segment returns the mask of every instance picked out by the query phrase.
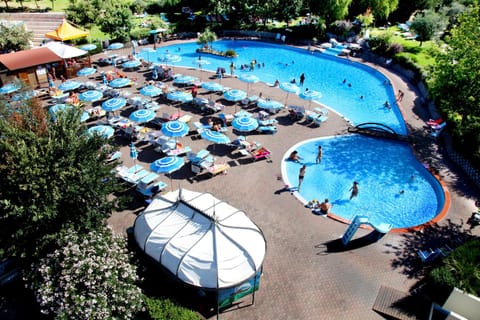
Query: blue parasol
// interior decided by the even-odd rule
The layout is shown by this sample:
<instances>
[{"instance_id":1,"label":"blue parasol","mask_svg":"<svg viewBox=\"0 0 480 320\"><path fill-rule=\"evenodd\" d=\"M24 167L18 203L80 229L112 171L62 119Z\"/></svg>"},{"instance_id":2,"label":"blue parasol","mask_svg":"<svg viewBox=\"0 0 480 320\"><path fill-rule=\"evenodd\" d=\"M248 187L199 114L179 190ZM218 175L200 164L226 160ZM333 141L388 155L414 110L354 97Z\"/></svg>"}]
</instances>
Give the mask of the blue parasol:
<instances>
[{"instance_id":1,"label":"blue parasol","mask_svg":"<svg viewBox=\"0 0 480 320\"><path fill-rule=\"evenodd\" d=\"M94 74L97 70L94 68L85 67L87 68L83 68L77 72L77 76L89 76Z\"/></svg>"},{"instance_id":2,"label":"blue parasol","mask_svg":"<svg viewBox=\"0 0 480 320\"><path fill-rule=\"evenodd\" d=\"M104 125L97 125L92 127L87 130L87 134L90 136L98 135L104 138L104 139L108 139L112 137L114 134L114 128L110 126Z\"/></svg>"},{"instance_id":3,"label":"blue parasol","mask_svg":"<svg viewBox=\"0 0 480 320\"><path fill-rule=\"evenodd\" d=\"M78 81L71 80L63 82L59 85L58 89L64 91L69 91L77 89L82 85L82 83Z\"/></svg>"},{"instance_id":4,"label":"blue parasol","mask_svg":"<svg viewBox=\"0 0 480 320\"><path fill-rule=\"evenodd\" d=\"M224 89L224 88L221 84L214 82L205 82L201 84L202 88L208 91L217 92L223 91Z\"/></svg>"},{"instance_id":5,"label":"blue parasol","mask_svg":"<svg viewBox=\"0 0 480 320\"><path fill-rule=\"evenodd\" d=\"M243 82L246 82L247 84L247 94L248 96L249 88L249 87L251 83L255 83L259 81L259 78L256 76L252 74L241 74L238 79Z\"/></svg>"},{"instance_id":6,"label":"blue parasol","mask_svg":"<svg viewBox=\"0 0 480 320\"><path fill-rule=\"evenodd\" d=\"M310 107L313 100L319 99L323 96L322 95L319 91L312 90L308 90L299 94L299 97L302 99L309 101L309 107Z\"/></svg>"},{"instance_id":7,"label":"blue parasol","mask_svg":"<svg viewBox=\"0 0 480 320\"><path fill-rule=\"evenodd\" d=\"M171 173L180 169L184 164L184 159L179 157L173 156L169 156L171 157L165 157L157 160L152 163L151 162L150 169L153 171L159 173Z\"/></svg>"},{"instance_id":8,"label":"blue parasol","mask_svg":"<svg viewBox=\"0 0 480 320\"><path fill-rule=\"evenodd\" d=\"M139 109L141 110L137 110L131 113L129 117L130 120L139 123L143 123L148 122L154 119L156 114L155 113L153 110L147 109Z\"/></svg>"},{"instance_id":9,"label":"blue parasol","mask_svg":"<svg viewBox=\"0 0 480 320\"><path fill-rule=\"evenodd\" d=\"M0 94L9 94L14 92L20 89L21 87L21 85L19 84L13 83L9 83L0 88Z\"/></svg>"},{"instance_id":10,"label":"blue parasol","mask_svg":"<svg viewBox=\"0 0 480 320\"><path fill-rule=\"evenodd\" d=\"M63 112L71 108L74 108L70 105L64 104L55 104L49 108L48 113L51 117L54 122L56 120L56 116L59 112Z\"/></svg>"},{"instance_id":11,"label":"blue parasol","mask_svg":"<svg viewBox=\"0 0 480 320\"><path fill-rule=\"evenodd\" d=\"M96 49L98 47L94 44L86 44L84 45L83 45L79 48L86 51L91 51Z\"/></svg>"},{"instance_id":12,"label":"blue parasol","mask_svg":"<svg viewBox=\"0 0 480 320\"><path fill-rule=\"evenodd\" d=\"M232 121L232 125L235 130L242 132L249 132L254 130L258 128L259 124L257 120L255 118L251 117L247 117L243 116L244 117L237 117Z\"/></svg>"},{"instance_id":13,"label":"blue parasol","mask_svg":"<svg viewBox=\"0 0 480 320\"><path fill-rule=\"evenodd\" d=\"M163 124L161 130L164 135L168 137L174 137L174 138L186 136L189 132L189 128L187 124L181 121L175 120L171 121L169 121Z\"/></svg>"},{"instance_id":14,"label":"blue parasol","mask_svg":"<svg viewBox=\"0 0 480 320\"><path fill-rule=\"evenodd\" d=\"M79 95L79 99L83 101L92 102L97 101L103 98L103 94L101 91L95 90L89 90L84 92L83 92Z\"/></svg>"},{"instance_id":15,"label":"blue parasol","mask_svg":"<svg viewBox=\"0 0 480 320\"><path fill-rule=\"evenodd\" d=\"M257 102L257 106L262 109L273 111L277 111L283 108L284 106L283 104L277 101L268 99L259 99Z\"/></svg>"},{"instance_id":16,"label":"blue parasol","mask_svg":"<svg viewBox=\"0 0 480 320\"><path fill-rule=\"evenodd\" d=\"M180 84L184 85L194 83L192 82L198 81L198 78L193 77L191 76L184 75L176 77L173 81L174 84Z\"/></svg>"},{"instance_id":17,"label":"blue parasol","mask_svg":"<svg viewBox=\"0 0 480 320\"><path fill-rule=\"evenodd\" d=\"M126 101L127 102L125 98L117 97L116 98L112 98L102 103L102 108L106 111L114 111L118 110L122 108L126 105Z\"/></svg>"},{"instance_id":18,"label":"blue parasol","mask_svg":"<svg viewBox=\"0 0 480 320\"><path fill-rule=\"evenodd\" d=\"M129 61L128 61L122 64L122 67L126 69L132 68L136 68L140 66L141 64L141 62L137 60L131 60Z\"/></svg>"},{"instance_id":19,"label":"blue parasol","mask_svg":"<svg viewBox=\"0 0 480 320\"><path fill-rule=\"evenodd\" d=\"M140 93L145 96L152 97L159 96L162 92L162 90L160 88L153 85L148 85L140 89Z\"/></svg>"},{"instance_id":20,"label":"blue parasol","mask_svg":"<svg viewBox=\"0 0 480 320\"><path fill-rule=\"evenodd\" d=\"M122 48L125 46L121 43L118 42L110 44L107 48L107 50L117 50Z\"/></svg>"},{"instance_id":21,"label":"blue parasol","mask_svg":"<svg viewBox=\"0 0 480 320\"><path fill-rule=\"evenodd\" d=\"M244 91L236 89L231 89L224 93L224 98L229 101L235 102L240 101L246 98L247 94Z\"/></svg>"},{"instance_id":22,"label":"blue parasol","mask_svg":"<svg viewBox=\"0 0 480 320\"><path fill-rule=\"evenodd\" d=\"M279 88L284 91L288 93L293 93L297 94L298 93L300 89L296 84L288 82L282 82L284 83L280 83Z\"/></svg>"},{"instance_id":23,"label":"blue parasol","mask_svg":"<svg viewBox=\"0 0 480 320\"><path fill-rule=\"evenodd\" d=\"M230 143L230 138L224 134L220 132L207 129L206 129L201 132L201 137L206 140L213 142L213 143L222 144Z\"/></svg>"},{"instance_id":24,"label":"blue parasol","mask_svg":"<svg viewBox=\"0 0 480 320\"><path fill-rule=\"evenodd\" d=\"M27 91L15 94L11 99L11 101L17 101L26 100L34 97L38 95L37 94L35 91L29 90L31 91Z\"/></svg>"},{"instance_id":25,"label":"blue parasol","mask_svg":"<svg viewBox=\"0 0 480 320\"><path fill-rule=\"evenodd\" d=\"M84 122L88 120L90 118L90 114L88 112L84 111L83 111L80 118L80 122Z\"/></svg>"},{"instance_id":26,"label":"blue parasol","mask_svg":"<svg viewBox=\"0 0 480 320\"><path fill-rule=\"evenodd\" d=\"M127 78L117 78L111 81L110 80L109 86L113 87L114 88L121 88L129 85L131 81Z\"/></svg>"},{"instance_id":27,"label":"blue parasol","mask_svg":"<svg viewBox=\"0 0 480 320\"><path fill-rule=\"evenodd\" d=\"M193 101L193 97L190 93L186 92L179 91L175 91L167 94L167 99L173 101L184 103Z\"/></svg>"},{"instance_id":28,"label":"blue parasol","mask_svg":"<svg viewBox=\"0 0 480 320\"><path fill-rule=\"evenodd\" d=\"M298 94L298 93L300 90L300 88L295 84L288 82L284 82L279 85L280 89L286 92L287 92L287 94L285 100L285 104L286 106L288 102L288 98L290 93Z\"/></svg>"}]
</instances>

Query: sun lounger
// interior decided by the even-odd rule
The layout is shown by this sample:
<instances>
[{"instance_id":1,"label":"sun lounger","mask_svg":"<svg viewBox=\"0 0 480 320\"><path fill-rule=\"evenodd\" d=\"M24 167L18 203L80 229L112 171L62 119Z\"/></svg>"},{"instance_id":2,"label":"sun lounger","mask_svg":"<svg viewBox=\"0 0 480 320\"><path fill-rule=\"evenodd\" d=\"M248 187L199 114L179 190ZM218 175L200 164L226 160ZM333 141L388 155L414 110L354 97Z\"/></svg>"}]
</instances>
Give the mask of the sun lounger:
<instances>
[{"instance_id":1,"label":"sun lounger","mask_svg":"<svg viewBox=\"0 0 480 320\"><path fill-rule=\"evenodd\" d=\"M266 134L275 134L277 131L277 127L272 125L262 125L257 128L257 130L258 132Z\"/></svg>"},{"instance_id":2,"label":"sun lounger","mask_svg":"<svg viewBox=\"0 0 480 320\"><path fill-rule=\"evenodd\" d=\"M142 183L147 185L149 184L158 178L160 176L157 173L151 172L149 174L140 179L139 183Z\"/></svg>"},{"instance_id":3,"label":"sun lounger","mask_svg":"<svg viewBox=\"0 0 480 320\"><path fill-rule=\"evenodd\" d=\"M271 153L269 150L264 147L261 147L258 149L250 152L254 159L254 161L262 159L265 159L270 157Z\"/></svg>"},{"instance_id":4,"label":"sun lounger","mask_svg":"<svg viewBox=\"0 0 480 320\"><path fill-rule=\"evenodd\" d=\"M196 153L190 152L187 153L187 160L188 160L192 163L196 164L200 164L201 162L206 161L213 162L213 158L208 150L204 149L203 149Z\"/></svg>"},{"instance_id":5,"label":"sun lounger","mask_svg":"<svg viewBox=\"0 0 480 320\"><path fill-rule=\"evenodd\" d=\"M288 110L289 114L289 116L292 120L297 121L303 119L306 113L304 107L296 106L290 106Z\"/></svg>"},{"instance_id":6,"label":"sun lounger","mask_svg":"<svg viewBox=\"0 0 480 320\"><path fill-rule=\"evenodd\" d=\"M313 119L313 123L318 126L319 126L324 122L328 120L328 116L323 115L319 117Z\"/></svg>"},{"instance_id":7,"label":"sun lounger","mask_svg":"<svg viewBox=\"0 0 480 320\"><path fill-rule=\"evenodd\" d=\"M157 192L164 190L167 186L167 184L161 181L156 181L158 182L147 184L149 185L139 184L137 185L136 190L141 194L147 197L151 197L153 194L152 189L158 189Z\"/></svg>"},{"instance_id":8,"label":"sun lounger","mask_svg":"<svg viewBox=\"0 0 480 320\"><path fill-rule=\"evenodd\" d=\"M174 149L167 150L165 153L169 156L181 156L185 154L186 154L192 150L191 147L187 146L183 147L178 147Z\"/></svg>"},{"instance_id":9,"label":"sun lounger","mask_svg":"<svg viewBox=\"0 0 480 320\"><path fill-rule=\"evenodd\" d=\"M217 175L221 173L226 173L227 171L230 167L227 163L222 163L220 164L214 164L210 166L206 167L207 172L211 175L213 176Z\"/></svg>"},{"instance_id":10,"label":"sun lounger","mask_svg":"<svg viewBox=\"0 0 480 320\"><path fill-rule=\"evenodd\" d=\"M437 119L430 119L427 121L427 125L431 126L438 125L444 122L442 118L441 117Z\"/></svg>"},{"instance_id":11,"label":"sun lounger","mask_svg":"<svg viewBox=\"0 0 480 320\"><path fill-rule=\"evenodd\" d=\"M446 125L447 123L445 122L441 122L443 123L432 125L430 125L431 128L435 130L439 130L443 129Z\"/></svg>"},{"instance_id":12,"label":"sun lounger","mask_svg":"<svg viewBox=\"0 0 480 320\"><path fill-rule=\"evenodd\" d=\"M106 161L107 163L120 159L122 154L120 151L116 151L112 153L107 157Z\"/></svg>"}]
</instances>

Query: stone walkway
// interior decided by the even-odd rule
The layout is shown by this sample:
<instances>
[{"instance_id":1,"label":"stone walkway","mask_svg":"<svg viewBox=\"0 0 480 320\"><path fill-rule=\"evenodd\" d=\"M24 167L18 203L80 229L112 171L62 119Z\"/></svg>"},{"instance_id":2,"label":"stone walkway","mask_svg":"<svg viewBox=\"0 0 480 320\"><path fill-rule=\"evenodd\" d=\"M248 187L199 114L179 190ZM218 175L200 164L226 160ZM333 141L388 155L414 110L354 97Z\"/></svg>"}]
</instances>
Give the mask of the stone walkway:
<instances>
[{"instance_id":1,"label":"stone walkway","mask_svg":"<svg viewBox=\"0 0 480 320\"><path fill-rule=\"evenodd\" d=\"M348 124L334 112L330 112L328 121L318 128L313 128L297 123L290 123L281 119L286 119L286 110L277 115L281 120L277 135L255 135L250 138L262 143L272 151L272 161L246 162L240 158L232 157L217 146L216 152L227 159L232 166L227 175L222 175L192 183L183 178L190 174L188 167L173 176L173 180L163 179L175 188L179 186L190 190L213 193L217 198L226 200L234 206L243 210L264 232L268 247L264 264L260 290L255 294L255 305L220 314L221 319L258 319L267 320L290 319L383 319L380 315L371 310L380 287L384 285L407 292L415 282L414 276L405 273L405 266L398 262L397 254L403 245L404 237L400 234L388 234L376 243L346 251L332 249L332 241L339 239L348 226L332 220L314 215L288 192L282 192L283 184L278 178L282 156L290 146L303 140L316 137L345 134ZM474 209L474 199L479 196L462 176L443 159L434 141L423 134L422 127L429 114L419 106L416 87L399 75L372 62L357 60L370 65L388 76L395 91L402 90L405 94L401 107L405 118L415 135L421 138L417 147L419 155L429 157L434 160L452 196L452 202L447 218L457 222L465 221ZM143 208L135 208L129 211L114 213L108 222L118 232L123 232L132 225L136 216ZM286 94L279 89L258 83L251 85L251 93L262 92L264 96L282 101ZM154 152L139 144L139 161L146 164L156 158ZM196 151L209 146L206 141L185 137L181 141ZM245 84L234 78L224 78L222 84L234 88L244 88ZM130 164L127 142L121 140L124 164ZM198 76L200 71L175 67L176 72ZM139 86L150 73L136 72ZM163 105L158 114L175 111L175 107ZM301 99L291 96L288 104L306 104ZM200 74L204 82L211 74L204 71ZM361 229L355 237L361 237L369 232ZM194 114L194 121L201 116ZM248 305L248 298L243 305ZM232 112L234 107L228 107Z\"/></svg>"}]
</instances>

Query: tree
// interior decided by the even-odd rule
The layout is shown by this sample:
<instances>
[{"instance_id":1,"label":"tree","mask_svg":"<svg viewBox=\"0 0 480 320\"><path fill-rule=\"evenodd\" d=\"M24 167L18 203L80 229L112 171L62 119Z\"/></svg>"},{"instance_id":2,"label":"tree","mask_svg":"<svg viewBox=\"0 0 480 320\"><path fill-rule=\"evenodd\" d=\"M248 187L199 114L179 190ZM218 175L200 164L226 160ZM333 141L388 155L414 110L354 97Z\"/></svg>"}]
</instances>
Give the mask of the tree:
<instances>
[{"instance_id":1,"label":"tree","mask_svg":"<svg viewBox=\"0 0 480 320\"><path fill-rule=\"evenodd\" d=\"M216 34L208 29L210 28L206 28L204 32L199 35L197 42L199 44L206 45L210 44L209 46L211 49L211 43L215 41L217 38Z\"/></svg>"},{"instance_id":2,"label":"tree","mask_svg":"<svg viewBox=\"0 0 480 320\"><path fill-rule=\"evenodd\" d=\"M417 35L417 40L420 41L420 47L423 43L425 41L431 40L438 32L444 28L443 19L440 15L432 11L425 11L416 15L415 18L410 27Z\"/></svg>"},{"instance_id":3,"label":"tree","mask_svg":"<svg viewBox=\"0 0 480 320\"><path fill-rule=\"evenodd\" d=\"M86 25L92 24L96 22L99 15L98 13L101 9L100 4L96 1L81 0L71 4L67 7L66 12L70 20L76 24L85 26Z\"/></svg>"},{"instance_id":4,"label":"tree","mask_svg":"<svg viewBox=\"0 0 480 320\"><path fill-rule=\"evenodd\" d=\"M136 268L130 263L124 238L120 236L114 236L110 229L104 228L100 230L90 232L84 237L78 235L74 229L68 229L58 240L57 249L34 265L27 279L31 284L31 288L34 292L43 314L54 315L54 319L76 319L80 320L101 319L133 319L135 314L143 308L143 295L137 285L139 279L136 273Z\"/></svg>"},{"instance_id":5,"label":"tree","mask_svg":"<svg viewBox=\"0 0 480 320\"><path fill-rule=\"evenodd\" d=\"M101 30L111 35L115 39L121 41L129 41L129 35L133 25L132 20L132 13L127 4L113 1L110 1L105 3L102 14L100 14L97 23L99 23Z\"/></svg>"},{"instance_id":6,"label":"tree","mask_svg":"<svg viewBox=\"0 0 480 320\"><path fill-rule=\"evenodd\" d=\"M399 0L360 0L362 1L352 3L352 5L350 8L350 14L355 16L362 13L366 11L370 9L375 18L375 20L386 20L392 12L396 10L398 6Z\"/></svg>"},{"instance_id":7,"label":"tree","mask_svg":"<svg viewBox=\"0 0 480 320\"><path fill-rule=\"evenodd\" d=\"M480 160L480 83L479 79L480 61L480 46L478 46L478 40L480 36L480 29L479 7L475 6L459 16L457 26L451 30L450 35L445 40L448 46L436 55L436 63L433 68L429 84L430 92L440 110L448 120L450 131L458 142L457 147L461 148L468 154L473 156L476 160Z\"/></svg>"},{"instance_id":8,"label":"tree","mask_svg":"<svg viewBox=\"0 0 480 320\"><path fill-rule=\"evenodd\" d=\"M326 25L329 25L335 21L343 19L347 16L349 8L353 0L320 0L322 1L310 0L310 9L312 13L318 15L324 19Z\"/></svg>"},{"instance_id":9,"label":"tree","mask_svg":"<svg viewBox=\"0 0 480 320\"><path fill-rule=\"evenodd\" d=\"M55 124L46 116L40 101L33 99L21 106L7 118L0 117L0 131L2 135L0 142L0 174L2 178L0 191L0 255L12 255L31 261L41 256L52 248L59 234L68 228L72 228L81 235L101 227L111 212L114 204L106 197L116 188L111 171L113 165L106 165L107 150L101 148L106 142L100 137L88 137L85 133L85 127L80 122L80 111L73 109L56 115ZM0 108L4 115L7 107L3 104Z\"/></svg>"},{"instance_id":10,"label":"tree","mask_svg":"<svg viewBox=\"0 0 480 320\"><path fill-rule=\"evenodd\" d=\"M7 26L3 24L0 24L0 52L6 52L24 50L30 48L30 42L33 38L33 32L26 31L24 24Z\"/></svg>"}]
</instances>

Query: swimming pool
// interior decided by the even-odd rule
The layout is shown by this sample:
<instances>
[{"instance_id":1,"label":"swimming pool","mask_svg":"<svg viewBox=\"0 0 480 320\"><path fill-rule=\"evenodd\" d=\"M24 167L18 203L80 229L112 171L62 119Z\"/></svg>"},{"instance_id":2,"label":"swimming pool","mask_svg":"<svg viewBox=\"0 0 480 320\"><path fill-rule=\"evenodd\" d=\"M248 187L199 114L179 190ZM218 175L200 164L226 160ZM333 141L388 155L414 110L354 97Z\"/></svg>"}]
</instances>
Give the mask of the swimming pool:
<instances>
[{"instance_id":1,"label":"swimming pool","mask_svg":"<svg viewBox=\"0 0 480 320\"><path fill-rule=\"evenodd\" d=\"M252 71L243 71L237 68L234 74L251 73L259 77L261 81L272 84L277 79L281 82L287 82L294 78L298 81L301 74L305 73L305 81L304 88L320 91L323 95L318 101L334 110L349 120L355 125L367 122L375 122L384 124L390 127L400 134L406 134L407 130L401 114L397 106L393 89L384 75L372 68L346 59L319 53L312 54L305 50L282 45L278 45L254 41L242 41L222 40L214 42L213 46L216 50L223 51L231 49L235 50L239 56L235 59L219 57L206 54L201 54L203 61L209 61L202 65L202 69L215 72L218 67L223 67L229 74L229 66L232 60L237 67L243 64L250 65L251 60L256 60L261 67L257 67ZM191 67L198 67L198 54L196 50L200 46L194 42L162 47L155 52L140 52L140 57L158 63L158 58L167 53L178 56L182 60L170 63L175 66ZM383 106L387 100L392 107L388 109ZM246 85L240 82L239 86Z\"/></svg>"},{"instance_id":2,"label":"swimming pool","mask_svg":"<svg viewBox=\"0 0 480 320\"><path fill-rule=\"evenodd\" d=\"M390 223L395 228L406 228L421 225L435 218L443 208L445 201L444 191L440 184L413 155L410 146L404 142L375 138L359 135L347 135L343 136L314 139L302 142L290 149L285 155L289 155L291 151L296 150L302 158L301 163L284 160L282 164L282 174L287 184L294 187L298 187L298 175L302 163L307 165L306 174L298 195L305 203L313 199L323 201L326 197L333 205L331 212L335 215L347 220L352 220L355 215L365 215L374 223ZM350 190L354 180L359 183L359 195L350 201ZM320 165L315 163L318 145L322 145L323 155Z\"/></svg>"}]
</instances>

